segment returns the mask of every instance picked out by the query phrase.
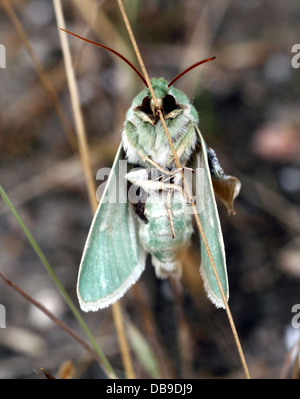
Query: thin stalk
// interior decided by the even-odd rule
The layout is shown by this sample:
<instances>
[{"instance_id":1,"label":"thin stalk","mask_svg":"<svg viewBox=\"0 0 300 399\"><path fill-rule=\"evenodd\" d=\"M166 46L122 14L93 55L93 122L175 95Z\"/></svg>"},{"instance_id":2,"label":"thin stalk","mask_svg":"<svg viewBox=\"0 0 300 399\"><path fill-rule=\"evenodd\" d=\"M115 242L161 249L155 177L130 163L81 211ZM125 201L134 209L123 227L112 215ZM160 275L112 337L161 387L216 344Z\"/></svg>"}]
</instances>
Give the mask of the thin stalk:
<instances>
[{"instance_id":1,"label":"thin stalk","mask_svg":"<svg viewBox=\"0 0 300 399\"><path fill-rule=\"evenodd\" d=\"M58 30L64 58L70 94L74 118L75 123L75 127L79 145L79 152L84 171L87 187L90 202L93 212L95 212L98 205L95 193L96 191L95 182L92 171L91 160L90 154L87 141L87 136L80 104L78 91L72 59L70 50L66 34L59 29ZM134 378L134 375L131 356L127 339L125 333L124 325L123 325L121 308L119 302L112 305L112 310L122 357L125 371L127 378ZM57 23L58 28L66 29L61 0L53 0Z\"/></svg>"},{"instance_id":2,"label":"thin stalk","mask_svg":"<svg viewBox=\"0 0 300 399\"><path fill-rule=\"evenodd\" d=\"M78 89L75 76L70 49L66 35L58 29L58 32L61 43L68 83L72 107L76 133L79 146L79 152L85 176L89 198L93 211L97 210L97 200L95 194L96 190L95 181L93 177L91 162L90 158L84 121L80 104ZM65 28L65 24L61 2L60 0L53 0L53 1L58 27Z\"/></svg>"},{"instance_id":3,"label":"thin stalk","mask_svg":"<svg viewBox=\"0 0 300 399\"><path fill-rule=\"evenodd\" d=\"M12 6L8 0L1 0L1 4L6 12L15 28L17 33L19 37L26 49L31 58L35 68L44 87L51 100L59 118L67 138L73 151L77 153L77 146L72 126L65 114L62 108L57 95L53 86L43 66L37 56L34 50L29 41L25 31L23 27Z\"/></svg>"},{"instance_id":4,"label":"thin stalk","mask_svg":"<svg viewBox=\"0 0 300 399\"><path fill-rule=\"evenodd\" d=\"M124 328L123 318L123 314L120 302L119 300L117 303L113 304L113 315L114 321L118 335L119 344L122 352L123 362L126 375L127 379L135 379L135 373L133 367L131 356L126 334Z\"/></svg>"},{"instance_id":5,"label":"thin stalk","mask_svg":"<svg viewBox=\"0 0 300 399\"><path fill-rule=\"evenodd\" d=\"M196 222L198 228L202 239L207 251L209 259L219 287L225 308L232 331L242 364L246 378L250 378L249 371L247 365L239 339L228 303L222 286L219 277L209 246L202 227L195 203L191 201L192 197L185 183L184 174L181 164L176 151L173 145L172 140L167 128L164 117L158 106L157 100L148 74L146 69L138 47L133 33L125 10L123 5L122 0L118 0L119 7L135 52L143 74L145 78L153 100L158 111L160 119L170 146L173 155L175 166L181 169L182 180L187 196L191 203L191 205Z\"/></svg>"},{"instance_id":6,"label":"thin stalk","mask_svg":"<svg viewBox=\"0 0 300 399\"><path fill-rule=\"evenodd\" d=\"M51 266L43 252L23 221L21 217L11 202L2 186L0 186L0 194L7 205L10 209L13 215L19 224L26 236L31 245L58 289L67 304L84 331L102 362L103 367L107 374L111 378L117 378L109 362L104 354L98 345L95 339L88 328L80 314L78 310L71 299L57 276L53 270Z\"/></svg>"}]
</instances>

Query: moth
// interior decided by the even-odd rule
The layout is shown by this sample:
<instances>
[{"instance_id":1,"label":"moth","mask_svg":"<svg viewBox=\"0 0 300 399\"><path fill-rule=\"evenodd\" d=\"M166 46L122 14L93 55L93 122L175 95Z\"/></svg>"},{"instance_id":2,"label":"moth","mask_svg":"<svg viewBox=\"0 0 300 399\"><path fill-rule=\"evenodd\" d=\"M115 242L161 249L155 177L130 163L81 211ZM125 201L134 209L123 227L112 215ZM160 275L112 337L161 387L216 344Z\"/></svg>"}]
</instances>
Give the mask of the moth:
<instances>
[{"instance_id":1,"label":"moth","mask_svg":"<svg viewBox=\"0 0 300 399\"><path fill-rule=\"evenodd\" d=\"M121 298L131 286L137 282L145 267L147 253L151 255L153 265L157 276L161 278L173 277L180 278L182 270L179 254L190 243L193 232L193 216L183 182L182 173L189 172L191 187L198 214L227 300L229 295L224 245L215 197L215 193L222 200L230 213L234 213L233 203L240 190L241 184L237 178L224 173L213 150L207 147L198 127L199 120L198 113L187 96L181 91L174 87L174 82L190 70L212 59L207 59L194 64L169 82L162 78L153 78L151 82L157 101L153 100L145 79L135 67L119 53L107 47L67 31L66 32L106 49L119 56L133 68L146 86L134 99L126 115L121 143L117 152L103 195L93 219L83 252L78 275L77 293L81 309L85 311L95 311L109 306ZM201 258L200 270L208 297L218 307L225 307L205 246L200 238ZM171 149L159 117L159 109L162 113L182 168L176 168ZM122 164L126 161L127 169L124 174Z\"/></svg>"}]
</instances>

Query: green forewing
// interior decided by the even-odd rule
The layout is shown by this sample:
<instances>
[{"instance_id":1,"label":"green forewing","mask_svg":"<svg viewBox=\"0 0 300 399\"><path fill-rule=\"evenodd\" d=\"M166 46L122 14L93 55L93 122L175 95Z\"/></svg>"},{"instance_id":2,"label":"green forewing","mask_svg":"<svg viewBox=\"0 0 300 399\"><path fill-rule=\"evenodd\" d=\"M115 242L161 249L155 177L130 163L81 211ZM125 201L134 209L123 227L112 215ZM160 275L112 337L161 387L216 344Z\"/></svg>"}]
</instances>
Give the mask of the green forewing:
<instances>
[{"instance_id":1,"label":"green forewing","mask_svg":"<svg viewBox=\"0 0 300 399\"><path fill-rule=\"evenodd\" d=\"M145 253L138 243L137 228L129 201L121 202L118 200L120 191L119 184L119 162L122 157L123 151L122 142L115 157L113 166L104 191L103 196L94 217L85 246L79 270L77 292L81 308L85 311L94 311L106 307L115 302L137 281L145 267ZM125 179L121 180L122 184L127 184ZM117 199L112 204L112 199Z\"/></svg>"},{"instance_id":2,"label":"green forewing","mask_svg":"<svg viewBox=\"0 0 300 399\"><path fill-rule=\"evenodd\" d=\"M201 151L197 154L195 167L200 168L201 173L197 174L198 178L197 183L201 189L197 191L196 204L203 230L209 246L226 299L228 300L229 294L224 245L220 222L215 198L207 156L207 150L206 145L199 130L196 129L198 134L199 142L201 146ZM203 278L205 288L209 298L218 307L225 307L217 281L209 258L203 240L201 240L201 274Z\"/></svg>"}]
</instances>

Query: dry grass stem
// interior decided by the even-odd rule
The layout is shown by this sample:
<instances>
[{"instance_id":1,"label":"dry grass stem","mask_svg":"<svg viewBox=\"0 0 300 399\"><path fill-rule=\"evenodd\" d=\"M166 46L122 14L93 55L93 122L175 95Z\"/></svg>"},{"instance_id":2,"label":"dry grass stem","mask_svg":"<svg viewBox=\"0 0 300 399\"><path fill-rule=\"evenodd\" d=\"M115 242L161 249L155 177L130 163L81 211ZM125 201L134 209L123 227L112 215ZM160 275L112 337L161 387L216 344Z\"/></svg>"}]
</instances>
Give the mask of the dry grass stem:
<instances>
[{"instance_id":1,"label":"dry grass stem","mask_svg":"<svg viewBox=\"0 0 300 399\"><path fill-rule=\"evenodd\" d=\"M221 284L211 252L206 238L197 211L196 206L193 202L191 205L199 232L207 251L221 294L225 308L232 331L240 357L246 378L250 379L250 375L244 355L237 332L230 309L225 296L223 288ZM127 29L139 63L143 74L147 82L153 100L156 106L157 104L157 100L148 74L146 69L134 36L128 19L122 1L118 0L119 7ZM175 167L182 168L176 151L174 147L162 113L159 109L159 117L167 137L174 159ZM187 196L190 200L192 198L187 187L184 183L184 173L182 169L181 173L183 184L185 187Z\"/></svg>"},{"instance_id":2,"label":"dry grass stem","mask_svg":"<svg viewBox=\"0 0 300 399\"><path fill-rule=\"evenodd\" d=\"M65 114L52 84L47 74L30 43L30 42L22 25L8 0L1 0L2 5L8 15L16 30L22 42L27 50L38 73L40 79L53 104L62 125L64 131L68 140L73 151L77 151L77 147L72 126L69 121Z\"/></svg>"},{"instance_id":3,"label":"dry grass stem","mask_svg":"<svg viewBox=\"0 0 300 399\"><path fill-rule=\"evenodd\" d=\"M87 137L82 113L80 104L78 91L71 54L66 34L59 29L58 30L60 39L65 63L71 100L76 130L79 146L79 151L85 175L90 202L93 210L95 212L98 205L95 193L96 193L95 181L93 176L90 155L87 141ZM118 302L112 306L113 315L115 323L125 371L127 378L132 378L134 377L132 361L122 319L120 305ZM61 2L60 0L53 0L58 28L66 29Z\"/></svg>"}]
</instances>

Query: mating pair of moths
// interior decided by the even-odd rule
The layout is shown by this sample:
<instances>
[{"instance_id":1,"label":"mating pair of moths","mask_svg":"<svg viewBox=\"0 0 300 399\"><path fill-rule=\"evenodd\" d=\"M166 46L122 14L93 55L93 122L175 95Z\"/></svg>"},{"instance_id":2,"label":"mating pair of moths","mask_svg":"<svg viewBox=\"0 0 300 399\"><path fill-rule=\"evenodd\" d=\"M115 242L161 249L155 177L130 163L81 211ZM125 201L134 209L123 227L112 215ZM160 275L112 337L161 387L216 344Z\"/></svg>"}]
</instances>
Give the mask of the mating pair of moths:
<instances>
[{"instance_id":1,"label":"mating pair of moths","mask_svg":"<svg viewBox=\"0 0 300 399\"><path fill-rule=\"evenodd\" d=\"M229 212L233 212L233 201L239 192L241 184L237 178L226 175L220 166L214 150L207 148L198 127L198 113L184 93L173 87L173 83L190 69L211 59L202 61L192 66L172 80L169 84L162 78L151 80L157 103L153 100L146 81L130 62L118 53L93 41L92 43L115 53L128 63L142 79L146 86L134 99L126 115L122 140L116 155L106 187L92 223L85 246L79 270L77 292L81 308L85 311L94 311L108 306L117 301L139 278L145 267L147 253L151 254L153 264L157 276L161 278L181 276L181 265L178 255L184 246L189 244L193 230L192 224L193 214L182 179L182 171L197 171L202 173L192 173L192 192L201 224L209 246L224 293L227 300L229 295L224 246L220 223L214 193L225 203ZM201 273L208 296L217 307L225 307L206 248L201 240ZM159 110L162 112L175 150L183 170L177 170L167 137L159 117ZM138 198L133 204L128 200L118 200L121 189L118 184L120 180L126 185L126 193L133 187ZM127 159L130 171L120 179L120 165L122 159ZM78 35L72 34L86 41Z\"/></svg>"}]
</instances>

